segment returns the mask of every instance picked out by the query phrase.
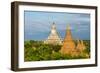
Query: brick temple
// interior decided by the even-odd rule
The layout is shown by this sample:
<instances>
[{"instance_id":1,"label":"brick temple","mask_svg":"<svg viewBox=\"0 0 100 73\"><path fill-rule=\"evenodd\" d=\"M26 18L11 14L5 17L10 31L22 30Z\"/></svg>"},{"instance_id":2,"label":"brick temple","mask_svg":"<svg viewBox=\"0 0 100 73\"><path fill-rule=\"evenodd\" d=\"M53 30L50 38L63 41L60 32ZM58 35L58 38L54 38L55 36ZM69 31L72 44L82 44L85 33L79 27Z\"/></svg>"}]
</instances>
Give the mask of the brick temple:
<instances>
[{"instance_id":1,"label":"brick temple","mask_svg":"<svg viewBox=\"0 0 100 73\"><path fill-rule=\"evenodd\" d=\"M75 56L79 55L85 48L86 50L85 44L84 46L83 40L77 40L76 44L75 41L72 36L71 30L69 25L68 25L66 30L66 34L64 40L63 39L63 44L60 51L62 55L63 54L67 54L70 55Z\"/></svg>"}]
</instances>

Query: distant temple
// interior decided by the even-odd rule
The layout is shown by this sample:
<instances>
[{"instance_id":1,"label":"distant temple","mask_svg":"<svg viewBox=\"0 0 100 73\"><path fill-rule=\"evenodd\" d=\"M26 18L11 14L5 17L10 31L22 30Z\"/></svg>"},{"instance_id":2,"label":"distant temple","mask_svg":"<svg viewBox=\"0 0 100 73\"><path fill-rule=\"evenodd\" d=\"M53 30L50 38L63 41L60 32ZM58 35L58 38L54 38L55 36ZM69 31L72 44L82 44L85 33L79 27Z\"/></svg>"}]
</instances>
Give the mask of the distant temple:
<instances>
[{"instance_id":1,"label":"distant temple","mask_svg":"<svg viewBox=\"0 0 100 73\"><path fill-rule=\"evenodd\" d=\"M77 56L78 55L85 49L86 49L86 48L82 40L77 40L76 44L74 39L73 41L73 38L71 32L70 26L67 27L67 28L65 37L63 41L63 44L60 51L62 54L68 54L73 56Z\"/></svg>"},{"instance_id":2,"label":"distant temple","mask_svg":"<svg viewBox=\"0 0 100 73\"><path fill-rule=\"evenodd\" d=\"M59 35L58 34L57 30L56 29L55 23L53 23L51 29L50 33L48 37L44 42L46 44L53 44L53 45L57 44L61 45L62 43L62 41Z\"/></svg>"},{"instance_id":3,"label":"distant temple","mask_svg":"<svg viewBox=\"0 0 100 73\"><path fill-rule=\"evenodd\" d=\"M82 40L77 40L77 44L78 43L76 47L76 49L80 51L80 52L86 49L86 47L83 42Z\"/></svg>"}]
</instances>

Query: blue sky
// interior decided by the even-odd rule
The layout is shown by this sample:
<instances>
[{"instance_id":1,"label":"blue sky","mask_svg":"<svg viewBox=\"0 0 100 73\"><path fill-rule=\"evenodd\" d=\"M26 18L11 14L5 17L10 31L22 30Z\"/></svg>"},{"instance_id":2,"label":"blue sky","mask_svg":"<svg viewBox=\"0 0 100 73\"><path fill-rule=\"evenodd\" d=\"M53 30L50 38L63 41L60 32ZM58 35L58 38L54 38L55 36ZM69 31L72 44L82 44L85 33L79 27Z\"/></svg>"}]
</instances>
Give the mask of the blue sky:
<instances>
[{"instance_id":1,"label":"blue sky","mask_svg":"<svg viewBox=\"0 0 100 73\"><path fill-rule=\"evenodd\" d=\"M59 12L46 12L40 11L42 12L38 11L24 11L24 39L27 40L43 40L47 39L47 38L49 34L51 29L50 29L53 22L55 22L56 26L56 28L59 34L62 39L64 38L67 26L68 25L70 25L73 38L76 39L80 39L89 40L90 38L90 14L79 13L75 13Z\"/></svg>"}]
</instances>

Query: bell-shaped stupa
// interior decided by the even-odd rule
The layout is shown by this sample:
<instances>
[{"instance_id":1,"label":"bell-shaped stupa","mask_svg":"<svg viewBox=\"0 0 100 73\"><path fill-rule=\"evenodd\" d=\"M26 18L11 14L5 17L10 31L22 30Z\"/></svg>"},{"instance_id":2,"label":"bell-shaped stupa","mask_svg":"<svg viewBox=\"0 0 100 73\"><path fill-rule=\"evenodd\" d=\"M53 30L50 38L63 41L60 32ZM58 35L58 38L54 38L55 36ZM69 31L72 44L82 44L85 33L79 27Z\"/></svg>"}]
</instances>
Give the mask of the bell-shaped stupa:
<instances>
[{"instance_id":1,"label":"bell-shaped stupa","mask_svg":"<svg viewBox=\"0 0 100 73\"><path fill-rule=\"evenodd\" d=\"M47 39L47 40L44 41L45 44L53 44L53 45L57 44L61 45L62 43L62 41L59 35L58 36L58 32L57 32L55 23L53 22L50 33Z\"/></svg>"}]
</instances>

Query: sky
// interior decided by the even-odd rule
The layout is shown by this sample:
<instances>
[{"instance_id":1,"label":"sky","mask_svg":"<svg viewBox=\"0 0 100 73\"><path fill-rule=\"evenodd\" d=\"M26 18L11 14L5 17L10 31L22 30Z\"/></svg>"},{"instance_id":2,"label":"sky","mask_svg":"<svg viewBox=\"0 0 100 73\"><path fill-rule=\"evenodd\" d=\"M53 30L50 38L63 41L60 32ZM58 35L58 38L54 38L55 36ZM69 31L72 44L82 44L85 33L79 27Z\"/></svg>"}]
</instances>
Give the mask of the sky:
<instances>
[{"instance_id":1,"label":"sky","mask_svg":"<svg viewBox=\"0 0 100 73\"><path fill-rule=\"evenodd\" d=\"M60 37L63 39L65 36L67 25L70 25L71 30L73 38L74 39L90 40L90 14L80 13L76 13L60 12L48 12L44 11L46 12L40 11L24 11L24 40L43 40L47 39L47 38L50 33L51 27L53 23L53 21L56 25L57 32L58 32Z\"/></svg>"}]
</instances>

